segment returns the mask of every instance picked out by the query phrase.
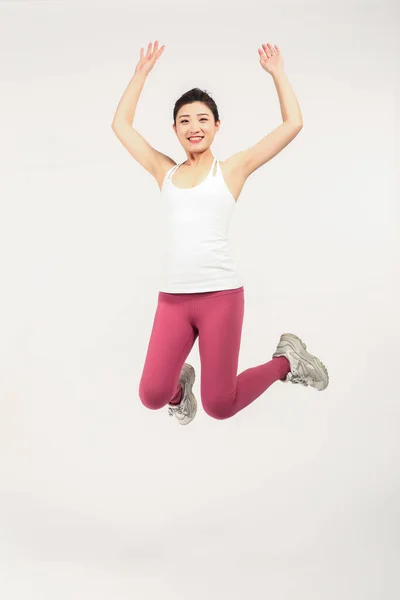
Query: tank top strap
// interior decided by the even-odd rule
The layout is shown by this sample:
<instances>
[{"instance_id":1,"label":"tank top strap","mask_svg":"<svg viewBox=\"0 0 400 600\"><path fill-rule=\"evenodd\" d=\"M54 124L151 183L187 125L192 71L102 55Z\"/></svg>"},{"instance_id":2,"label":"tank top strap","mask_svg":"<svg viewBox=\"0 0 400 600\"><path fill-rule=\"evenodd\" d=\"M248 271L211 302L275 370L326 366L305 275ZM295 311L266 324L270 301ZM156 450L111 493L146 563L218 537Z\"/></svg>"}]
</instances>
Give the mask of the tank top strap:
<instances>
[{"instance_id":1,"label":"tank top strap","mask_svg":"<svg viewBox=\"0 0 400 600\"><path fill-rule=\"evenodd\" d=\"M173 174L182 163L178 163L169 170L167 174L167 179L169 179L171 178Z\"/></svg>"},{"instance_id":2,"label":"tank top strap","mask_svg":"<svg viewBox=\"0 0 400 600\"><path fill-rule=\"evenodd\" d=\"M219 161L215 158L214 159L210 172L210 174L212 177L217 177L219 173L220 169ZM213 172L215 167L215 163L217 166L217 167L215 171L215 176Z\"/></svg>"},{"instance_id":3,"label":"tank top strap","mask_svg":"<svg viewBox=\"0 0 400 600\"><path fill-rule=\"evenodd\" d=\"M220 170L219 161L214 157L211 167L207 176L206 178L207 180L209 176L214 176L213 174L214 166L215 168L215 163L217 163L217 167L215 175L215 177L217 176ZM169 170L166 175L166 178L170 180L173 174L178 168L180 166L185 163L178 163Z\"/></svg>"},{"instance_id":4,"label":"tank top strap","mask_svg":"<svg viewBox=\"0 0 400 600\"><path fill-rule=\"evenodd\" d=\"M206 180L210 179L215 179L218 175L219 168L218 164L218 160L214 157L212 164L207 175ZM217 168L215 174L215 176L213 172L216 164L217 164Z\"/></svg>"}]
</instances>

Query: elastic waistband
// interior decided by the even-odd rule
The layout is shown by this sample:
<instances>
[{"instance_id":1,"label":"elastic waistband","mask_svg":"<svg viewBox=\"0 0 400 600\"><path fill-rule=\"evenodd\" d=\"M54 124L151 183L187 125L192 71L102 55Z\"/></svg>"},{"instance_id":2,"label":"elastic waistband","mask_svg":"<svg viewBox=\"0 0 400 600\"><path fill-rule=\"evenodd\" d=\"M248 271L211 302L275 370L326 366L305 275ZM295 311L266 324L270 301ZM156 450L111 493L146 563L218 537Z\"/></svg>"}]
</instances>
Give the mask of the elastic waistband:
<instances>
[{"instance_id":1,"label":"elastic waistband","mask_svg":"<svg viewBox=\"0 0 400 600\"><path fill-rule=\"evenodd\" d=\"M226 290L208 291L204 292L184 293L171 293L159 291L159 296L178 297L208 297L213 296L213 297L222 295L229 294L244 292L244 286L240 286L239 288L230 289Z\"/></svg>"}]
</instances>

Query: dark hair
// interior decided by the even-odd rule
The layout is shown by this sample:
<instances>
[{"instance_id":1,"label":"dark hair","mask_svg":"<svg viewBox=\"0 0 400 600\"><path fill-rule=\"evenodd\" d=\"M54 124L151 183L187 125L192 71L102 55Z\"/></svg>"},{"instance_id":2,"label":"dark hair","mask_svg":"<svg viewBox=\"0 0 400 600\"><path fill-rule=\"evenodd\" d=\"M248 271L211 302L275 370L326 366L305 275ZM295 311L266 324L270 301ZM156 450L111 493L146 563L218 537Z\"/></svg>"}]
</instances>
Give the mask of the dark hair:
<instances>
[{"instance_id":1,"label":"dark hair","mask_svg":"<svg viewBox=\"0 0 400 600\"><path fill-rule=\"evenodd\" d=\"M210 109L214 116L215 124L219 119L219 115L217 106L215 102L211 96L204 90L204 91L199 88L194 88L183 94L176 102L173 111L174 124L176 125L176 117L179 110L183 105L193 103L198 101L203 103Z\"/></svg>"}]
</instances>

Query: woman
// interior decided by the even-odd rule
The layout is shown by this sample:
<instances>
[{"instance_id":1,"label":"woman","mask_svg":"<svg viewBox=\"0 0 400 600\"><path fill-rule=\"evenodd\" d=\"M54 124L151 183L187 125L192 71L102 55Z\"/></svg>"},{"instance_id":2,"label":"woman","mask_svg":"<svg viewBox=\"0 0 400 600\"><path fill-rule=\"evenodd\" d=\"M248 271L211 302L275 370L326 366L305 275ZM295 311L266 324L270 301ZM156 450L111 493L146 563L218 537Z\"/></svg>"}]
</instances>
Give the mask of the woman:
<instances>
[{"instance_id":1,"label":"woman","mask_svg":"<svg viewBox=\"0 0 400 600\"><path fill-rule=\"evenodd\" d=\"M249 175L276 155L298 134L302 127L301 111L283 68L282 56L279 47L266 44L259 50L261 67L273 77L279 97L283 122L253 147L239 152L221 163L213 157L210 147L221 123L214 99L197 87L183 95L175 104L173 128L188 158L181 165L151 147L132 126L137 103L146 78L166 46L159 48L156 40L153 50L151 42L145 57L143 48L133 77L120 101L113 122L113 129L118 138L137 161L155 177L160 188L165 215L166 237L164 247L163 284L158 296L158 302L138 393L143 404L150 409L159 409L168 405L169 414L184 426L192 421L197 411L197 402L192 390L195 374L194 368L185 361L198 336L201 365L201 400L206 413L217 420L231 417L254 401L275 381L299 383L321 391L327 387L329 380L327 369L319 359L306 351L306 346L295 334L283 333L271 360L237 375L238 361L244 312L244 290L231 255L228 239L228 225L240 193Z\"/></svg>"}]
</instances>

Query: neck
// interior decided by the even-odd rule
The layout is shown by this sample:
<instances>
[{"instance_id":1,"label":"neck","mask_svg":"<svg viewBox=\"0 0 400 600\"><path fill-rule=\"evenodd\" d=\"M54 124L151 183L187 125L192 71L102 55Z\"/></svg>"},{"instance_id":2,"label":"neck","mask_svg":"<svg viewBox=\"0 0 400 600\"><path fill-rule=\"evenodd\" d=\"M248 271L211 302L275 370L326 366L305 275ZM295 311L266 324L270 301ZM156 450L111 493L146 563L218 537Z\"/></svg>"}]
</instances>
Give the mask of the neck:
<instances>
[{"instance_id":1,"label":"neck","mask_svg":"<svg viewBox=\"0 0 400 600\"><path fill-rule=\"evenodd\" d=\"M190 167L206 166L210 166L213 162L214 158L210 150L208 150L200 154L192 153L187 153L187 159L184 164Z\"/></svg>"}]
</instances>

